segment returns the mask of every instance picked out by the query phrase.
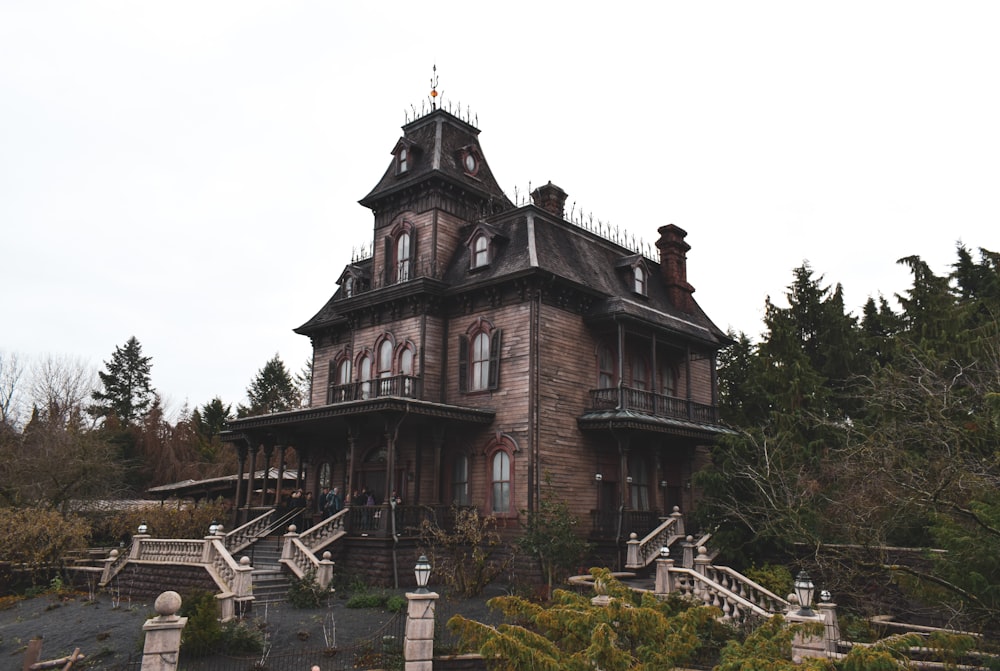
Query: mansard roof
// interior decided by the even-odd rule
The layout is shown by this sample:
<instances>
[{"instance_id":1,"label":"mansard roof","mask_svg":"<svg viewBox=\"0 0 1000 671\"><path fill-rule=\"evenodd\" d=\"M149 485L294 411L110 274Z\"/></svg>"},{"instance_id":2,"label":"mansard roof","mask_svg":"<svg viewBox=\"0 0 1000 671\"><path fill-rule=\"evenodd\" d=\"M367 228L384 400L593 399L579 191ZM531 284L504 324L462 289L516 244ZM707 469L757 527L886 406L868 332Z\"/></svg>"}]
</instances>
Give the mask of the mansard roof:
<instances>
[{"instance_id":1,"label":"mansard roof","mask_svg":"<svg viewBox=\"0 0 1000 671\"><path fill-rule=\"evenodd\" d=\"M492 226L503 234L490 267L469 273L469 247L461 246L443 278L452 293L503 281L507 277L533 272L544 273L594 297L585 317L591 323L626 318L716 346L726 346L731 340L708 317L696 303L690 313L682 311L669 300L665 279L659 263L639 255L533 205L528 205L489 219ZM635 295L630 279L622 271L622 259L637 263L641 260L649 270L646 296Z\"/></svg>"},{"instance_id":2,"label":"mansard roof","mask_svg":"<svg viewBox=\"0 0 1000 671\"><path fill-rule=\"evenodd\" d=\"M441 109L437 109L403 126L404 136L397 141L392 151L393 159L377 185L359 203L374 210L382 200L433 178L438 178L453 184L484 201L492 201L506 208L512 205L497 183L481 149L478 138L480 132L478 128ZM408 162L405 172L399 169L398 153L402 147L408 149ZM474 169L470 171L464 161L467 155L472 155Z\"/></svg>"}]
</instances>

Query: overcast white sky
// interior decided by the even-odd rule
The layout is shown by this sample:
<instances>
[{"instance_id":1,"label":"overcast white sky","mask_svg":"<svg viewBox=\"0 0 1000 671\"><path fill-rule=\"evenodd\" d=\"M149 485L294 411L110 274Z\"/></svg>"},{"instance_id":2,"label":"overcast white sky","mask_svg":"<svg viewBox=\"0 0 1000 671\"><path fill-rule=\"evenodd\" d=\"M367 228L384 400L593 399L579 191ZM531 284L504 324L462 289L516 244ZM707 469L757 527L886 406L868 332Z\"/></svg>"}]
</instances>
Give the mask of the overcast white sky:
<instances>
[{"instance_id":1,"label":"overcast white sky","mask_svg":"<svg viewBox=\"0 0 1000 671\"><path fill-rule=\"evenodd\" d=\"M294 371L310 356L310 341L291 332L323 306L354 247L371 243L372 214L357 203L383 175L409 105L421 106L435 62L444 98L477 116L486 158L509 197L551 179L569 193L569 203L653 243L658 226L673 222L689 232L688 270L696 298L718 325L759 335L765 297L781 299L796 267L806 260L831 283L843 283L849 307L857 313L869 295L892 295L909 287L909 275L895 259L917 253L943 275L954 261L956 242L1000 251L1000 2L657 2L653 3L507 2L57 2L0 0L0 350L28 357L53 354L84 358L97 367L133 334L153 360L153 383L173 410L219 397L236 406L256 371L277 352Z\"/></svg>"}]
</instances>

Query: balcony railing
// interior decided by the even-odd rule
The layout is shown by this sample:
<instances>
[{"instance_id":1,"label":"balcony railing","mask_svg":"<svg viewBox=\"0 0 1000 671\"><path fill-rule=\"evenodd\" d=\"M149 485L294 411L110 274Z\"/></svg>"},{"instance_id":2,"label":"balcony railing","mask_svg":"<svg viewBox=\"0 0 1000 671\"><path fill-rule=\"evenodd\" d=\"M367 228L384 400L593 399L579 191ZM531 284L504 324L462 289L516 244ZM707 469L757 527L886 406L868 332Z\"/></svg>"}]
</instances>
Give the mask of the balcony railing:
<instances>
[{"instance_id":1,"label":"balcony railing","mask_svg":"<svg viewBox=\"0 0 1000 671\"><path fill-rule=\"evenodd\" d=\"M328 402L329 404L383 397L419 398L420 377L408 375L399 375L330 386L328 393Z\"/></svg>"},{"instance_id":2,"label":"balcony railing","mask_svg":"<svg viewBox=\"0 0 1000 671\"><path fill-rule=\"evenodd\" d=\"M619 387L591 390L591 410L607 410L611 409L632 410L656 416L687 420L707 424L714 424L719 422L718 406L699 403L680 398L623 386Z\"/></svg>"}]
</instances>

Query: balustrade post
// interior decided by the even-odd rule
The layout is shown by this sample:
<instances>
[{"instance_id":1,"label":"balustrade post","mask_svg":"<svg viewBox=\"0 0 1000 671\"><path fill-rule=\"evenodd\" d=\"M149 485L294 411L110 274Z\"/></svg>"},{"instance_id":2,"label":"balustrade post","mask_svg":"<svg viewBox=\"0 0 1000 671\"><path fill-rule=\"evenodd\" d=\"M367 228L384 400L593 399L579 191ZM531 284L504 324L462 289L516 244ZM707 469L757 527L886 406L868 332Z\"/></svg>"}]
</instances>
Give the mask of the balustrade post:
<instances>
[{"instance_id":1,"label":"balustrade post","mask_svg":"<svg viewBox=\"0 0 1000 671\"><path fill-rule=\"evenodd\" d=\"M697 551L698 555L694 560L694 568L696 572L705 577L707 577L708 570L711 560L708 556L706 546L700 546Z\"/></svg>"},{"instance_id":2,"label":"balustrade post","mask_svg":"<svg viewBox=\"0 0 1000 671\"><path fill-rule=\"evenodd\" d=\"M141 671L176 671L178 662L181 634L189 618L176 616L181 607L181 596L175 591L166 591L159 595L153 605L158 616L147 621L142 628L145 636Z\"/></svg>"},{"instance_id":3,"label":"balustrade post","mask_svg":"<svg viewBox=\"0 0 1000 671\"><path fill-rule=\"evenodd\" d=\"M676 535L683 536L685 535L684 518L678 506L674 506L671 515L671 517L675 519L674 525L674 532Z\"/></svg>"},{"instance_id":4,"label":"balustrade post","mask_svg":"<svg viewBox=\"0 0 1000 671\"><path fill-rule=\"evenodd\" d=\"M322 589L325 589L329 586L333 579L334 563L331 559L332 555L329 551L325 551L319 563L316 578L317 582Z\"/></svg>"},{"instance_id":5,"label":"balustrade post","mask_svg":"<svg viewBox=\"0 0 1000 671\"><path fill-rule=\"evenodd\" d=\"M111 575L112 567L119 555L118 549L112 549L107 558L103 560L103 569L100 584L105 586L111 579Z\"/></svg>"},{"instance_id":6,"label":"balustrade post","mask_svg":"<svg viewBox=\"0 0 1000 671\"><path fill-rule=\"evenodd\" d=\"M654 593L658 595L664 595L669 594L674 591L673 579L669 571L673 568L674 560L667 558L656 559L656 572Z\"/></svg>"},{"instance_id":7,"label":"balustrade post","mask_svg":"<svg viewBox=\"0 0 1000 671\"><path fill-rule=\"evenodd\" d=\"M637 538L637 534L633 532L629 534L629 539L627 542L626 566L630 568L640 566L639 550L640 542Z\"/></svg>"},{"instance_id":8,"label":"balustrade post","mask_svg":"<svg viewBox=\"0 0 1000 671\"><path fill-rule=\"evenodd\" d=\"M682 557L682 567L690 569L694 567L694 552L695 546L693 536L687 535L682 545L683 554Z\"/></svg>"},{"instance_id":9,"label":"balustrade post","mask_svg":"<svg viewBox=\"0 0 1000 671\"><path fill-rule=\"evenodd\" d=\"M299 537L299 535L296 531L297 527L293 524L288 527L289 531L283 537L281 560L292 560L294 553L292 540Z\"/></svg>"},{"instance_id":10,"label":"balustrade post","mask_svg":"<svg viewBox=\"0 0 1000 671\"><path fill-rule=\"evenodd\" d=\"M138 560L141 556L141 546L143 541L150 538L150 534L136 533L133 537L129 558L133 560Z\"/></svg>"},{"instance_id":11,"label":"balustrade post","mask_svg":"<svg viewBox=\"0 0 1000 671\"><path fill-rule=\"evenodd\" d=\"M239 566L237 567L234 581L233 590L237 599L244 599L251 596L252 592L252 575L253 567L251 566L249 557L244 555L239 561Z\"/></svg>"},{"instance_id":12,"label":"balustrade post","mask_svg":"<svg viewBox=\"0 0 1000 671\"><path fill-rule=\"evenodd\" d=\"M826 650L829 653L837 653L840 636L839 622L836 611L836 604L829 600L830 596L829 592L824 591L821 595L821 600L817 607L825 622L825 628Z\"/></svg>"}]
</instances>

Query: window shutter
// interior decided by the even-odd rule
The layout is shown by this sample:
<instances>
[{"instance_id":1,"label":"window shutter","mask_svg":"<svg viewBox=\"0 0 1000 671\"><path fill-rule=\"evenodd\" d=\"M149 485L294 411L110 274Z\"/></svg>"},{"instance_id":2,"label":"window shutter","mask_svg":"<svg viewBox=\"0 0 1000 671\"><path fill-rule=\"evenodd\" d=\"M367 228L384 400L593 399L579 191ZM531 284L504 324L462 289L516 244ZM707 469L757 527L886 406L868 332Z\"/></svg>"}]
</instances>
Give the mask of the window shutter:
<instances>
[{"instance_id":1,"label":"window shutter","mask_svg":"<svg viewBox=\"0 0 1000 671\"><path fill-rule=\"evenodd\" d=\"M488 385L489 389L494 390L498 389L499 383L499 368L501 337L502 329L496 329L491 336Z\"/></svg>"},{"instance_id":2,"label":"window shutter","mask_svg":"<svg viewBox=\"0 0 1000 671\"><path fill-rule=\"evenodd\" d=\"M395 258L393 246L393 241L391 237L387 236L384 240L384 256L383 279L383 286L394 283L395 269Z\"/></svg>"},{"instance_id":3,"label":"window shutter","mask_svg":"<svg viewBox=\"0 0 1000 671\"><path fill-rule=\"evenodd\" d=\"M458 338L458 385L460 393L468 391L468 376L469 343L467 337L463 335Z\"/></svg>"}]
</instances>

